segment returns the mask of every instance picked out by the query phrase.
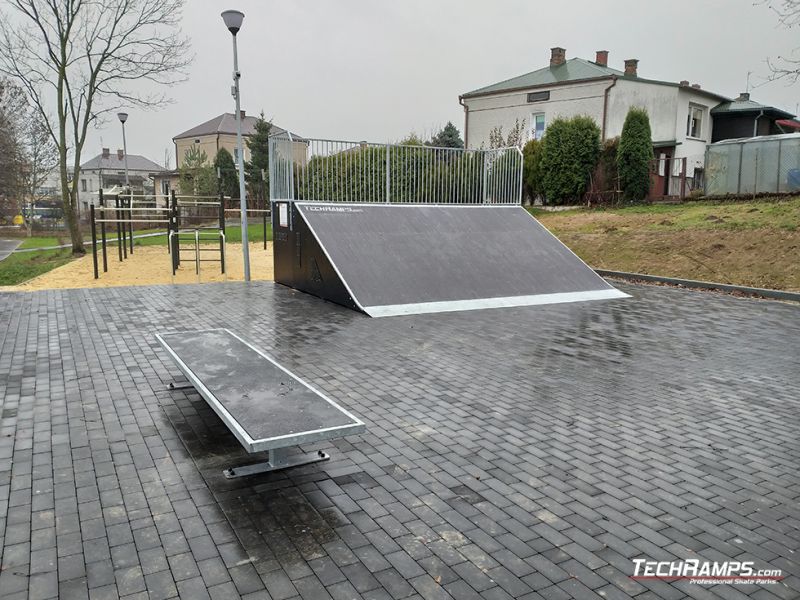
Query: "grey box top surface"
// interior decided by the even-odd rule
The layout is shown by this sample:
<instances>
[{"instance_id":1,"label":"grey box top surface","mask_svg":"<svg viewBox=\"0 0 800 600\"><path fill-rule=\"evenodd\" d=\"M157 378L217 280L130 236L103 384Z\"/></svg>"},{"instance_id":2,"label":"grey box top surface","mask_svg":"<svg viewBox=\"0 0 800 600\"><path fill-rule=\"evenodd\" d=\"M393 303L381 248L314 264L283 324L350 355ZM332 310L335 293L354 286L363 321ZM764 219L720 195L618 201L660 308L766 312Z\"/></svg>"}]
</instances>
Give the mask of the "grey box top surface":
<instances>
[{"instance_id":1,"label":"grey box top surface","mask_svg":"<svg viewBox=\"0 0 800 600\"><path fill-rule=\"evenodd\" d=\"M174 358L185 375L233 430L238 425L254 443L263 442L262 447L248 448L253 451L339 436L330 434L339 429L353 428L352 434L363 430L363 424L357 419L293 374L281 367L261 352L225 329L164 334L157 337ZM222 414L214 404L215 400L225 410ZM263 443L283 439L287 443ZM226 419L225 411L232 419Z\"/></svg>"}]
</instances>

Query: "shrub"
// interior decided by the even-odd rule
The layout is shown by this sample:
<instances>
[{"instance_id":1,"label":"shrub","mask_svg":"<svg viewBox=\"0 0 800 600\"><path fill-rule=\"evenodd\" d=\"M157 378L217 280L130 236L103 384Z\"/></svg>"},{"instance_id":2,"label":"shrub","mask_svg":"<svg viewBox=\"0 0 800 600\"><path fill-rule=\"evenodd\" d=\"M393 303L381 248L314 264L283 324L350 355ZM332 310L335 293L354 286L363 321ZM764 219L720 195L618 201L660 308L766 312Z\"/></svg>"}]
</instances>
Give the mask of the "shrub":
<instances>
[{"instance_id":1,"label":"shrub","mask_svg":"<svg viewBox=\"0 0 800 600\"><path fill-rule=\"evenodd\" d=\"M600 150L600 129L591 117L577 116L569 119L558 118L550 124L543 139L541 165L543 190L548 202L560 204L569 201L579 201L585 192L592 172L597 162Z\"/></svg>"},{"instance_id":2,"label":"shrub","mask_svg":"<svg viewBox=\"0 0 800 600\"><path fill-rule=\"evenodd\" d=\"M226 196L233 198L240 198L239 187L238 172L235 165L233 157L228 150L224 148L220 148L213 163L213 167L218 178L222 193Z\"/></svg>"},{"instance_id":3,"label":"shrub","mask_svg":"<svg viewBox=\"0 0 800 600\"><path fill-rule=\"evenodd\" d=\"M541 167L542 153L542 142L536 139L532 139L527 142L523 148L523 195L533 201L542 194L542 171Z\"/></svg>"},{"instance_id":4,"label":"shrub","mask_svg":"<svg viewBox=\"0 0 800 600\"><path fill-rule=\"evenodd\" d=\"M654 155L652 146L651 131L648 114L644 109L634 107L629 110L625 120L620 138L617 154L617 163L623 199L633 202L640 202L647 198L650 185L650 165Z\"/></svg>"}]
</instances>

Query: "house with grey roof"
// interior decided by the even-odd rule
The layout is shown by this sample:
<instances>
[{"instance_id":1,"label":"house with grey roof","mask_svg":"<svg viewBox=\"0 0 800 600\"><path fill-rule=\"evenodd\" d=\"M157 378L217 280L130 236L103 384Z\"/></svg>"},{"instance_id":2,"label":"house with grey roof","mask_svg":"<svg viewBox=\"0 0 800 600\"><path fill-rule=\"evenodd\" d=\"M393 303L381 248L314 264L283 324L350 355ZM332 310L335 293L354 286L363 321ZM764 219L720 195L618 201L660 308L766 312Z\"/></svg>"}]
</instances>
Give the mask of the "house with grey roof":
<instances>
[{"instance_id":1,"label":"house with grey roof","mask_svg":"<svg viewBox=\"0 0 800 600\"><path fill-rule=\"evenodd\" d=\"M103 148L101 153L82 164L79 178L78 193L82 208L86 209L97 201L100 189L107 190L117 187L121 188L126 185L125 171L127 162L128 178L134 193L153 194L153 178L166 169L162 166L142 155L128 154L127 161L123 150L119 149L116 153L111 153L109 148Z\"/></svg>"},{"instance_id":2,"label":"house with grey roof","mask_svg":"<svg viewBox=\"0 0 800 600\"><path fill-rule=\"evenodd\" d=\"M175 146L177 168L182 168L187 151L193 147L205 153L209 162L213 161L220 149L225 148L234 158L235 163L238 159L238 153L236 141L237 129L235 114L231 113L224 113L205 122L195 126L177 135L173 139ZM242 111L242 133L245 138L253 135L258 118L246 115L245 111ZM271 130L271 134L280 134L287 130L273 124ZM245 144L244 151L244 160L249 161L249 151Z\"/></svg>"},{"instance_id":3,"label":"house with grey roof","mask_svg":"<svg viewBox=\"0 0 800 600\"><path fill-rule=\"evenodd\" d=\"M711 109L730 99L686 81L674 82L643 77L639 72L639 60L626 59L622 70L609 66L609 51L598 51L594 60L579 58L567 59L565 48L551 48L549 66L462 94L459 99L465 111L465 140L468 147L488 146L490 133L497 126L508 132L518 122L523 124L527 138L541 138L549 124L557 117L590 116L597 122L604 140L619 136L628 111L633 106L644 108L649 112L656 159L660 159L654 177L654 195L670 195L676 183L675 177L684 169L689 180L702 174L706 144L712 140L712 120Z\"/></svg>"}]
</instances>

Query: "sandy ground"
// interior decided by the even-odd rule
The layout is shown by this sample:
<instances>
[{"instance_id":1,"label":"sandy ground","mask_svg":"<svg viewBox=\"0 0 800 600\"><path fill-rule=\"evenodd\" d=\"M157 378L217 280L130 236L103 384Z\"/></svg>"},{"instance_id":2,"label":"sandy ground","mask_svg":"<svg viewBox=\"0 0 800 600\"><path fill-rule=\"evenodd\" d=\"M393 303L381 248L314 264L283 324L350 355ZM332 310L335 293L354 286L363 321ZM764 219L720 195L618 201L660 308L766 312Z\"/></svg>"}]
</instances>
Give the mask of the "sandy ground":
<instances>
[{"instance_id":1,"label":"sandy ground","mask_svg":"<svg viewBox=\"0 0 800 600\"><path fill-rule=\"evenodd\" d=\"M228 244L226 250L226 275L221 274L219 262L202 262L199 278L195 271L195 265L188 252L183 258L183 263L173 279L171 269L171 260L164 245L135 247L135 253L120 264L116 251L108 253L108 272L102 273L102 260L99 256L100 279L94 280L93 275L92 253L17 286L7 287L3 290L29 291L62 288L86 288L132 286L163 284L185 284L202 282L243 281L242 244ZM272 246L270 242L265 252L262 243L250 243L251 280L273 280ZM204 259L219 256L212 252L203 252Z\"/></svg>"}]
</instances>

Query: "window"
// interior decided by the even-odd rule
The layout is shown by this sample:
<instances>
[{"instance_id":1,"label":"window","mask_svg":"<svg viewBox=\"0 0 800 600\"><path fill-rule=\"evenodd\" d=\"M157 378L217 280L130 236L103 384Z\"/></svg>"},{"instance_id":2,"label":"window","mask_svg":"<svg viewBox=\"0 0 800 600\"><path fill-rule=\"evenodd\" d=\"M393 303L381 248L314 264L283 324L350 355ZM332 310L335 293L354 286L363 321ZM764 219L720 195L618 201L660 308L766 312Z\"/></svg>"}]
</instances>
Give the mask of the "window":
<instances>
[{"instance_id":1,"label":"window","mask_svg":"<svg viewBox=\"0 0 800 600\"><path fill-rule=\"evenodd\" d=\"M534 102L546 101L550 99L550 91L542 91L540 92L532 92L527 95L527 100L529 103Z\"/></svg>"},{"instance_id":2,"label":"window","mask_svg":"<svg viewBox=\"0 0 800 600\"><path fill-rule=\"evenodd\" d=\"M532 114L530 119L531 125L531 139L541 140L544 134L545 128L545 116L542 112L538 114Z\"/></svg>"},{"instance_id":3,"label":"window","mask_svg":"<svg viewBox=\"0 0 800 600\"><path fill-rule=\"evenodd\" d=\"M86 192L87 190L87 183L86 179L81 179L81 191Z\"/></svg>"},{"instance_id":4,"label":"window","mask_svg":"<svg viewBox=\"0 0 800 600\"><path fill-rule=\"evenodd\" d=\"M705 109L705 107L690 104L687 119L686 137L701 139L703 136L703 120Z\"/></svg>"},{"instance_id":5,"label":"window","mask_svg":"<svg viewBox=\"0 0 800 600\"><path fill-rule=\"evenodd\" d=\"M161 180L161 192L163 196L169 196L170 194L170 184L169 180L163 179L165 180Z\"/></svg>"}]
</instances>

